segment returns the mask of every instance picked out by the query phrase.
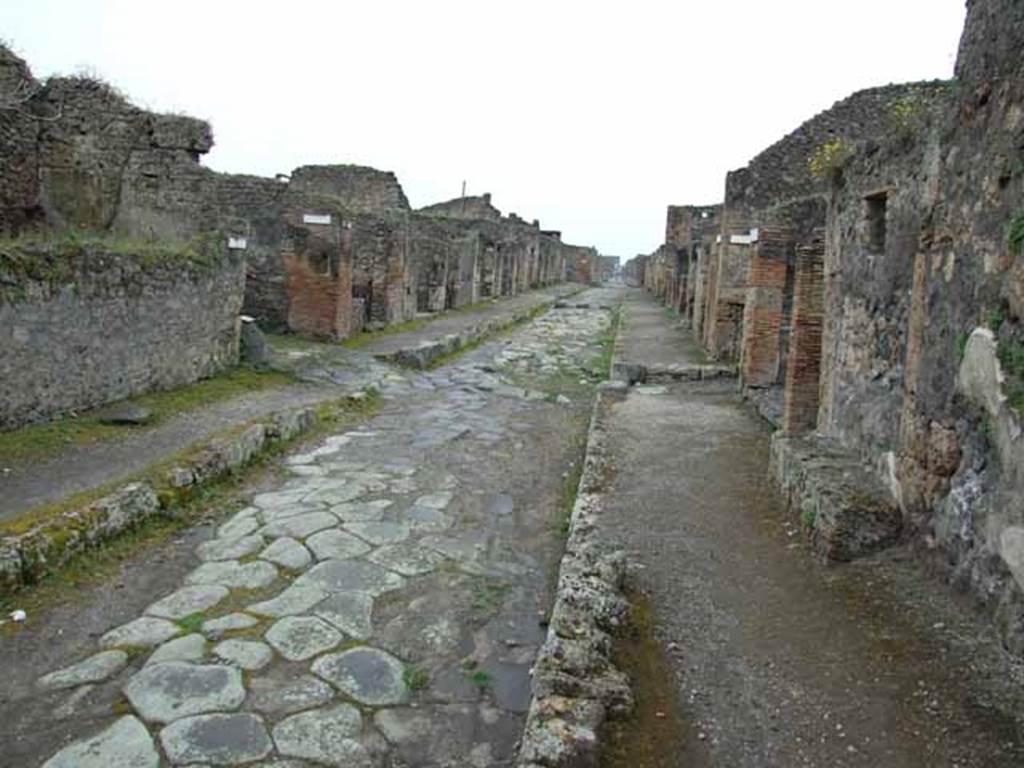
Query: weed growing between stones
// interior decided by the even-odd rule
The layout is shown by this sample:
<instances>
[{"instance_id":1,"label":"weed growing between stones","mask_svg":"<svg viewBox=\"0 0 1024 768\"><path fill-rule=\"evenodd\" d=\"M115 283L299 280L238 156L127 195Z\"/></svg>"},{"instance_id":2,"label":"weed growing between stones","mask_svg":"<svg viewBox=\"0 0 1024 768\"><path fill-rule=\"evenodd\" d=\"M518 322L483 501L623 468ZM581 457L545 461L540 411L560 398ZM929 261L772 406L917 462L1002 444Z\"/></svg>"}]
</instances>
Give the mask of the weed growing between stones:
<instances>
[{"instance_id":1,"label":"weed growing between stones","mask_svg":"<svg viewBox=\"0 0 1024 768\"><path fill-rule=\"evenodd\" d=\"M492 580L480 580L473 586L471 609L475 618L482 623L494 616L499 611L509 587L505 584Z\"/></svg>"},{"instance_id":2,"label":"weed growing between stones","mask_svg":"<svg viewBox=\"0 0 1024 768\"><path fill-rule=\"evenodd\" d=\"M402 677L403 682L408 690L413 692L425 689L429 686L430 678L429 672L424 668L416 666L408 666L404 669Z\"/></svg>"},{"instance_id":3,"label":"weed growing between stones","mask_svg":"<svg viewBox=\"0 0 1024 768\"><path fill-rule=\"evenodd\" d=\"M1020 256L1024 251L1024 212L1020 212L1012 219L1007 228L1006 241L1011 254L1015 256Z\"/></svg>"}]
</instances>

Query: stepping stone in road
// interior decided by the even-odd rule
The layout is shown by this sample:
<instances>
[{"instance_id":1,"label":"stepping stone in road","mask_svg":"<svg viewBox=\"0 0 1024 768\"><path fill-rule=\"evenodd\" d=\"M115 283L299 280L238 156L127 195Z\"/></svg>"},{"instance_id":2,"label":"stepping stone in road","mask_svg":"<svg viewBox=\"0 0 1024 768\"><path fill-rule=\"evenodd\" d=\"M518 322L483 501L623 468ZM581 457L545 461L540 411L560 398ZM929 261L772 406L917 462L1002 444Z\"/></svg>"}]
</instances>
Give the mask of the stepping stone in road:
<instances>
[{"instance_id":1,"label":"stepping stone in road","mask_svg":"<svg viewBox=\"0 0 1024 768\"><path fill-rule=\"evenodd\" d=\"M126 665L128 658L127 654L119 650L111 650L98 653L72 666L48 674L38 679L38 685L43 688L53 690L72 687L87 683L95 683L106 679L117 673Z\"/></svg>"},{"instance_id":2,"label":"stepping stone in road","mask_svg":"<svg viewBox=\"0 0 1024 768\"><path fill-rule=\"evenodd\" d=\"M306 759L332 766L351 766L355 768L363 768L370 765L369 757L364 747L357 741L361 728L361 717L357 709L347 704L339 704L333 707L296 714L278 723L273 730L273 738L279 753L286 756Z\"/></svg>"},{"instance_id":3,"label":"stepping stone in road","mask_svg":"<svg viewBox=\"0 0 1024 768\"><path fill-rule=\"evenodd\" d=\"M165 727L160 734L160 740L167 755L174 765L195 764L233 765L255 761L265 756L274 748L261 718L257 715L247 713L231 714L216 713L183 718Z\"/></svg>"},{"instance_id":4,"label":"stepping stone in road","mask_svg":"<svg viewBox=\"0 0 1024 768\"><path fill-rule=\"evenodd\" d=\"M146 666L132 678L124 688L124 692L132 706L145 720L153 722L170 722L187 716L216 711L234 710L240 706L245 697L240 669L222 665L198 665L176 661Z\"/></svg>"},{"instance_id":5,"label":"stepping stone in road","mask_svg":"<svg viewBox=\"0 0 1024 768\"><path fill-rule=\"evenodd\" d=\"M255 561L244 563L233 560L204 563L186 577L186 583L192 585L201 585L214 584L229 588L256 589L268 586L278 577L277 569L270 563L263 561Z\"/></svg>"},{"instance_id":6,"label":"stepping stone in road","mask_svg":"<svg viewBox=\"0 0 1024 768\"><path fill-rule=\"evenodd\" d=\"M147 730L139 720L131 716L124 716L93 737L76 742L63 749L43 764L43 768L159 768L160 757Z\"/></svg>"},{"instance_id":7,"label":"stepping stone in road","mask_svg":"<svg viewBox=\"0 0 1024 768\"><path fill-rule=\"evenodd\" d=\"M218 643L213 649L214 655L221 659L242 669L251 671L260 669L269 664L273 657L272 649L263 642L237 639L230 639Z\"/></svg>"},{"instance_id":8,"label":"stepping stone in road","mask_svg":"<svg viewBox=\"0 0 1024 768\"><path fill-rule=\"evenodd\" d=\"M145 610L148 615L171 619L180 619L195 613L204 612L215 605L228 596L229 590L223 586L213 585L184 587L154 603Z\"/></svg>"},{"instance_id":9,"label":"stepping stone in road","mask_svg":"<svg viewBox=\"0 0 1024 768\"><path fill-rule=\"evenodd\" d=\"M361 704L372 706L382 706L404 703L408 692L403 679L404 665L397 659L383 651L369 647L360 647L345 652L323 656L314 662L312 671Z\"/></svg>"},{"instance_id":10,"label":"stepping stone in road","mask_svg":"<svg viewBox=\"0 0 1024 768\"><path fill-rule=\"evenodd\" d=\"M157 645L181 633L181 627L165 619L143 616L109 631L100 638L99 643L101 647L109 648L119 646L138 646L147 647Z\"/></svg>"},{"instance_id":11,"label":"stepping stone in road","mask_svg":"<svg viewBox=\"0 0 1024 768\"><path fill-rule=\"evenodd\" d=\"M265 635L265 639L287 659L291 661L301 661L317 655L338 645L344 637L334 627L319 618L308 616L285 617L275 623Z\"/></svg>"}]
</instances>

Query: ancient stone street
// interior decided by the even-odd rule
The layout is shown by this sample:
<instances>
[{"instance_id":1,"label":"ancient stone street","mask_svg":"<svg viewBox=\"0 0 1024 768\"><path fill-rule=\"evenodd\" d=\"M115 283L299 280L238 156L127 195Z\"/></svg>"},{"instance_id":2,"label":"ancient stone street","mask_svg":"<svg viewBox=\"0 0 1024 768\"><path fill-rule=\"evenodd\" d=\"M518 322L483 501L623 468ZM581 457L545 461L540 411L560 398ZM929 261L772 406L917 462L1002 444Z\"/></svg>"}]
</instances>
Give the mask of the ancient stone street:
<instances>
[{"instance_id":1,"label":"ancient stone street","mask_svg":"<svg viewBox=\"0 0 1024 768\"><path fill-rule=\"evenodd\" d=\"M195 547L194 564L167 593L151 595L146 609L103 631L94 647L52 662L55 668L4 693L5 758L26 766L45 758L45 766L170 764L351 765L502 765L513 761L530 699L530 672L541 640L558 556L565 479L578 465L593 393L597 341L610 324L615 291L593 290L572 300L588 308L558 308L507 338L487 343L450 366L423 373L390 372L383 383L384 409L366 424L287 455L282 482L253 495L250 506L219 522L212 536ZM5 665L31 646L32 631L5 648Z\"/></svg>"}]
</instances>

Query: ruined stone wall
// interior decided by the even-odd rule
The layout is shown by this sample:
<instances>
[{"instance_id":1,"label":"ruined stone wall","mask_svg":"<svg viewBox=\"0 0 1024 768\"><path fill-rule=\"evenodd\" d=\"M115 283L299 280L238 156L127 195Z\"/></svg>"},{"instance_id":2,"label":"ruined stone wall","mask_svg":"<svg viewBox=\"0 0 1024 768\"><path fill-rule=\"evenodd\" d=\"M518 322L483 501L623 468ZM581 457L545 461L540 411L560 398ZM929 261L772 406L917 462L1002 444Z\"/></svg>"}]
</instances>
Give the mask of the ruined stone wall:
<instances>
[{"instance_id":1,"label":"ruined stone wall","mask_svg":"<svg viewBox=\"0 0 1024 768\"><path fill-rule=\"evenodd\" d=\"M366 212L396 210L411 210L408 201L394 173L356 165L315 165L296 168L290 176L290 185L294 190L333 198L346 209L355 212Z\"/></svg>"},{"instance_id":2,"label":"ruined stone wall","mask_svg":"<svg viewBox=\"0 0 1024 768\"><path fill-rule=\"evenodd\" d=\"M466 196L435 204L418 209L419 213L429 216L435 216L452 219L464 219L474 221L497 221L501 219L501 212L491 204L491 196L488 192L481 196Z\"/></svg>"},{"instance_id":3,"label":"ruined stone wall","mask_svg":"<svg viewBox=\"0 0 1024 768\"><path fill-rule=\"evenodd\" d=\"M114 253L101 246L83 246L67 243L59 247L0 251L0 378L0 427L9 428L92 407L153 390L183 386L238 363L238 317L244 289L244 259L234 252L224 252L222 243L210 244L208 252Z\"/></svg>"},{"instance_id":4,"label":"ruined stone wall","mask_svg":"<svg viewBox=\"0 0 1024 768\"><path fill-rule=\"evenodd\" d=\"M570 282L585 284L590 284L593 276L592 269L593 263L597 256L596 250L590 247L578 246L563 243L562 248L566 258L566 279Z\"/></svg>"},{"instance_id":5,"label":"ruined stone wall","mask_svg":"<svg viewBox=\"0 0 1024 768\"><path fill-rule=\"evenodd\" d=\"M363 300L367 327L377 328L412 318L416 311L416 299L409 275L409 242L410 226L408 213L395 211L390 213L362 213L351 215L346 223L351 225L353 261L353 296Z\"/></svg>"}]
</instances>

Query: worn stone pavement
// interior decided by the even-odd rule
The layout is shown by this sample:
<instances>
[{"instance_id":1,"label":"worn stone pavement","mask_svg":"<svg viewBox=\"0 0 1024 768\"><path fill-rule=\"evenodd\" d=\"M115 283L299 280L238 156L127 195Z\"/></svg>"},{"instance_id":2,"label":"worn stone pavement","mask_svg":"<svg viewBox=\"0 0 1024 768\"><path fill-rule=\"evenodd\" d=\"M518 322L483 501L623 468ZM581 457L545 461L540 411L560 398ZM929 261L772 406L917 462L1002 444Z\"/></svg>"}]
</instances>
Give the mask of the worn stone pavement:
<instances>
[{"instance_id":1,"label":"worn stone pavement","mask_svg":"<svg viewBox=\"0 0 1024 768\"><path fill-rule=\"evenodd\" d=\"M936 579L926 574L912 553L898 549L848 565L825 567L813 559L770 481L767 468L768 428L740 399L734 383L700 382L635 388L600 415L614 468L600 517L602 532L612 544L624 547L636 566L635 586L650 599L656 633L671 679L643 681L648 685L666 685L677 704L675 738L658 749L648 748L653 723L641 719L624 730L626 759L612 766L727 766L731 768L785 766L986 767L1024 765L1024 669L1000 648L990 628ZM644 293L629 292L616 355L641 363L662 340L674 353L688 344L672 319Z\"/></svg>"},{"instance_id":2,"label":"worn stone pavement","mask_svg":"<svg viewBox=\"0 0 1024 768\"><path fill-rule=\"evenodd\" d=\"M578 458L595 379L589 374L598 338L611 314L595 306L615 299L616 291L590 290L591 309L554 310L509 336L483 345L448 367L427 374L390 370L379 381L386 401L383 410L360 428L333 436L285 459L287 477L200 540L180 578L156 594L138 595L125 583L124 600L149 604L139 615L122 615L117 626L104 627L95 645L75 636L76 610L85 626L94 607L87 597L54 627L45 620L0 643L0 663L12 671L0 685L0 717L5 722L0 765L75 768L174 765L494 766L512 761L529 701L531 667L543 630L559 548L558 517L566 474ZM69 651L47 650L48 637ZM111 599L103 589L92 600Z\"/></svg>"},{"instance_id":3,"label":"worn stone pavement","mask_svg":"<svg viewBox=\"0 0 1024 768\"><path fill-rule=\"evenodd\" d=\"M416 345L425 340L436 339L492 318L511 316L518 311L547 303L579 286L559 285L502 299L470 310L441 314L418 329L381 336L356 351L335 345L309 344L307 353L290 349L276 351L280 367L293 369L305 381L211 404L196 410L179 414L146 429L127 429L122 437L96 445L71 446L53 457L8 463L0 469L0 522L33 508L55 502L70 495L127 478L155 462L224 431L275 412L327 401L377 383L389 370L373 358L375 354Z\"/></svg>"}]
</instances>

